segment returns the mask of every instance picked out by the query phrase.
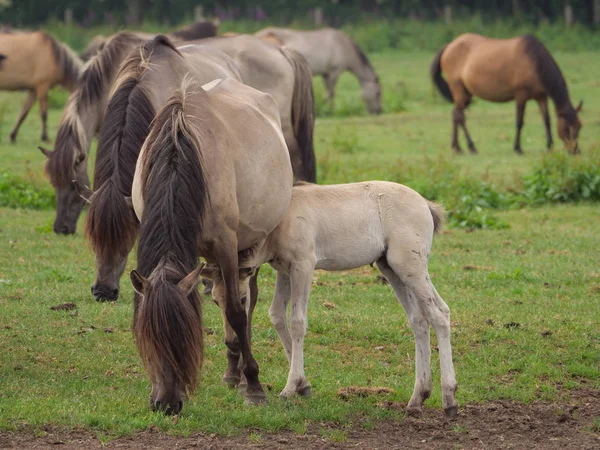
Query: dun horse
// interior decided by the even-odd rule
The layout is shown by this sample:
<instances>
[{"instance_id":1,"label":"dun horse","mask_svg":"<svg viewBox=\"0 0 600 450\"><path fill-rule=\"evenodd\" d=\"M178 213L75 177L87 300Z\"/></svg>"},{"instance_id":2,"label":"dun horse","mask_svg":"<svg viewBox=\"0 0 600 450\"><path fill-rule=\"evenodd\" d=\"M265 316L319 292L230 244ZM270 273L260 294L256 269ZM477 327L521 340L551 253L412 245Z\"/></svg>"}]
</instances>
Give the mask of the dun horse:
<instances>
[{"instance_id":1,"label":"dun horse","mask_svg":"<svg viewBox=\"0 0 600 450\"><path fill-rule=\"evenodd\" d=\"M541 42L532 36L525 36L509 39L493 39L471 33L460 36L439 51L431 65L431 76L440 93L449 101L454 103L453 121L452 147L457 154L462 152L458 139L458 127L463 128L469 149L473 153L478 152L467 130L464 111L470 103L473 96L494 102L516 101L516 135L513 148L517 153L522 154L520 139L526 103L529 99L537 100L544 122L546 131L547 149L551 149L553 143L548 108L548 96L553 100L558 118L558 133L570 153L575 153L579 151L577 140L581 126L578 116L582 105L582 101L575 109L571 102L566 82L556 62Z\"/></svg>"},{"instance_id":2,"label":"dun horse","mask_svg":"<svg viewBox=\"0 0 600 450\"><path fill-rule=\"evenodd\" d=\"M313 31L301 31L278 28L266 28L255 34L262 39L294 49L303 55L306 59L314 76L322 75L329 97L329 102L333 103L335 86L340 75L345 71L351 71L360 82L363 98L371 115L382 113L381 98L381 88L378 77L365 54L353 40L343 32L333 29L324 29Z\"/></svg>"},{"instance_id":3,"label":"dun horse","mask_svg":"<svg viewBox=\"0 0 600 450\"><path fill-rule=\"evenodd\" d=\"M200 300L196 288L202 268L196 268L200 255L218 267L223 280L224 300L221 305L227 331L226 344L230 349L240 351L244 362L243 372L247 381L246 400L253 403L265 401L266 397L258 379L258 366L251 353L244 308L247 298L240 294L238 278L238 251L250 248L263 239L275 228L287 209L291 197L292 172L279 118L278 108L272 97L231 79L216 80L201 88L192 80L184 81L181 90L168 100L157 116L139 157L133 184L132 199L136 214L141 223L138 251L138 272L132 271L131 278L138 297L135 304L134 330L139 350L152 380L151 402L154 408L174 413L181 411L186 394L194 390L201 362L202 334L200 320ZM173 83L164 74L161 78L163 86Z\"/></svg>"},{"instance_id":4,"label":"dun horse","mask_svg":"<svg viewBox=\"0 0 600 450\"><path fill-rule=\"evenodd\" d=\"M125 198L130 196L136 161L155 114L179 85L176 81L167 85L162 79L166 72L171 77L178 76L180 82L190 71L198 80L208 81L218 78L233 78L241 81L240 73L231 59L220 51L208 46L187 46L178 51L164 36L159 36L146 43L123 62L116 79L106 113L98 146L94 178L94 192L90 199L90 205L86 219L86 233L96 254L97 278L91 289L97 300L114 300L118 298L120 277L137 236L138 224L130 205L125 202Z\"/></svg>"},{"instance_id":5,"label":"dun horse","mask_svg":"<svg viewBox=\"0 0 600 450\"><path fill-rule=\"evenodd\" d=\"M218 32L218 22L208 21L201 21L168 34L167 36L171 42L177 42L190 41L217 36ZM83 61L87 61L101 51L108 42L117 35L107 37L99 35L94 37L80 56ZM135 35L142 40L149 40L154 38L156 34L135 31L130 33Z\"/></svg>"},{"instance_id":6,"label":"dun horse","mask_svg":"<svg viewBox=\"0 0 600 450\"><path fill-rule=\"evenodd\" d=\"M55 233L74 233L83 204L77 190L70 181L74 180L85 186L89 185L87 171L89 146L93 137L101 128L110 90L120 64L134 48L139 46L144 41L133 33L123 32L114 36L97 56L86 65L82 74L78 90L71 95L60 122L54 152L43 150L49 159L45 169L56 191L57 203L57 214L54 225ZM289 149L296 179L315 182L316 170L312 137L314 126L314 103L310 72L304 59L292 50L278 49L252 36L240 36L235 39L213 39L200 41L220 49L232 57L240 69L243 81L249 85L272 95L279 105L284 135Z\"/></svg>"},{"instance_id":7,"label":"dun horse","mask_svg":"<svg viewBox=\"0 0 600 450\"><path fill-rule=\"evenodd\" d=\"M287 382L281 396L310 395L310 384L304 374L303 344L307 326L307 307L314 269L347 270L374 263L390 283L399 301L406 311L416 342L416 381L408 409L420 410L431 392L430 343L430 326L434 327L438 340L441 370L443 407L448 417L457 414L456 384L450 339L450 310L432 284L428 272L428 261L434 232L440 229L444 216L441 207L424 199L412 189L393 183L376 181L342 185L322 186L304 184L293 188L291 203L283 219L269 236L254 247L240 254L239 266L252 267L267 262L277 271L276 288L269 314L284 347L290 366ZM224 294L219 272L208 268L202 273L213 280L213 299L222 305ZM245 277L240 273L241 292L248 292L246 271ZM291 312L288 326L286 310L291 299Z\"/></svg>"},{"instance_id":8,"label":"dun horse","mask_svg":"<svg viewBox=\"0 0 600 450\"><path fill-rule=\"evenodd\" d=\"M48 142L47 127L48 93L51 88L57 85L62 85L70 91L75 90L82 65L81 60L64 44L58 42L55 38L44 32L17 32L0 34L0 90L24 90L29 91L18 117L17 122L10 134L11 141L15 142L20 127L36 100L39 102L42 125L41 139Z\"/></svg>"}]
</instances>

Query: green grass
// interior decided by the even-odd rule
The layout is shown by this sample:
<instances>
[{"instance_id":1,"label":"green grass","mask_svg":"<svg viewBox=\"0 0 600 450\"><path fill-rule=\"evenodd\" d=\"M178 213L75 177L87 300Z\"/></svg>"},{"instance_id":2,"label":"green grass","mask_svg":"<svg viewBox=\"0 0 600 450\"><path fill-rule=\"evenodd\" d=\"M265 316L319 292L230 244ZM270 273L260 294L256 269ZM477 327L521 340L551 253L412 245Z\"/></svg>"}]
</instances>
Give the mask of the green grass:
<instances>
[{"instance_id":1,"label":"green grass","mask_svg":"<svg viewBox=\"0 0 600 450\"><path fill-rule=\"evenodd\" d=\"M335 422L343 426L360 416L368 424L384 418L403 418L400 412L379 408L377 396L344 401L335 396L338 388L353 385L389 386L396 391L385 400L408 401L414 381L414 341L405 316L388 287L375 283L376 270L368 268L341 274L317 273L309 308L309 328L305 348L306 371L314 389L311 399L282 401L275 395L286 385L287 361L266 314L275 283L272 270L265 268L260 281L261 297L255 316L254 347L263 382L270 387L268 407L244 407L242 397L220 384L226 363L220 314L211 301L204 301L204 326L214 332L206 335L206 357L199 388L177 421L148 410L149 386L130 333L132 288L124 277L121 298L116 304L96 304L88 290L94 278L93 256L80 233L69 238L52 234L53 210L0 209L0 429L14 429L27 424L38 430L47 424L92 428L104 439L155 426L170 433L189 434L197 430L232 434L245 427L254 430L254 441L260 441L262 432L286 428L303 434L308 423ZM596 203L506 210L495 214L511 228L470 232L451 228L435 239L430 268L432 279L452 311L454 357L459 385L458 402L483 401L502 398L522 401L555 400L572 388L583 386L600 388L600 257L597 250L600 212ZM485 182L502 192L523 189L523 177L541 164L544 153L544 128L534 103L528 107L523 135L524 158L513 154L514 104L495 105L477 100L467 112L467 123L481 155L456 157L450 151L450 109L432 89L426 76L432 53L387 51L370 57L382 78L387 115L345 117L362 108L357 82L347 74L341 78L334 112L317 120L315 139L320 183L382 179L414 183L425 193L451 169L466 181ZM37 150L40 126L36 107L24 124L16 146L6 142L24 95L1 93L0 98L1 172L43 190L49 188L43 173L44 156ZM595 53L559 53L555 55L567 78L573 99L585 99L581 145L585 162L598 163L600 98L597 75L600 64ZM428 405L441 408L438 359L433 351L434 391ZM61 110L55 107L49 114L50 136L55 136ZM348 435L323 428L325 438L343 443ZM52 311L49 307L66 302L77 303L76 311ZM315 79L316 97L325 98L321 81ZM325 301L337 305L332 309L322 306ZM127 270L135 268L132 254ZM559 141L554 151L563 152Z\"/></svg>"}]
</instances>

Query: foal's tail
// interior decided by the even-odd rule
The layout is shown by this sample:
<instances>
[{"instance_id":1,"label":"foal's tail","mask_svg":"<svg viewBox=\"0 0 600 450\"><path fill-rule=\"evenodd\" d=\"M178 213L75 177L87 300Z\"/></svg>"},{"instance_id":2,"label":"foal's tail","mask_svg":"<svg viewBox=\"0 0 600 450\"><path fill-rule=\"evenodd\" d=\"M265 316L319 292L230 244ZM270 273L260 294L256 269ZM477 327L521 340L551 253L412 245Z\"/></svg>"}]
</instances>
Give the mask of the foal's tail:
<instances>
[{"instance_id":1,"label":"foal's tail","mask_svg":"<svg viewBox=\"0 0 600 450\"><path fill-rule=\"evenodd\" d=\"M435 85L444 98L450 102L453 102L453 97L448 84L442 75L441 62L441 58L445 49L446 49L447 45L438 52L433 61L430 68L430 74Z\"/></svg>"},{"instance_id":2,"label":"foal's tail","mask_svg":"<svg viewBox=\"0 0 600 450\"><path fill-rule=\"evenodd\" d=\"M444 208L440 205L431 201L427 201L428 206L434 223L434 233L440 232L443 226L445 219L445 213Z\"/></svg>"},{"instance_id":3,"label":"foal's tail","mask_svg":"<svg viewBox=\"0 0 600 450\"><path fill-rule=\"evenodd\" d=\"M314 96L312 82L312 73L305 58L298 52L289 48L281 48L280 50L292 67L294 72L294 84L292 100L292 123L295 139L298 144L303 167L303 174L296 174L301 180L316 183L316 161L313 144L313 134L315 118L315 113Z\"/></svg>"}]
</instances>

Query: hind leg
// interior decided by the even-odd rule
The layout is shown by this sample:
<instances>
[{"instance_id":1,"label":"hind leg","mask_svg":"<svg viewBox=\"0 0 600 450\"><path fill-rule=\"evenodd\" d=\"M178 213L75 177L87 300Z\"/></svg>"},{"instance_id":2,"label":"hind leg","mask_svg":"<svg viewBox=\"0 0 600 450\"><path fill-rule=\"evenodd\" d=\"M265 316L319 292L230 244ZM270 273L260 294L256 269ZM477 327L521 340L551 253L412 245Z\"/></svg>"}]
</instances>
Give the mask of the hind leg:
<instances>
[{"instance_id":1,"label":"hind leg","mask_svg":"<svg viewBox=\"0 0 600 450\"><path fill-rule=\"evenodd\" d=\"M409 411L413 411L417 412L421 411L424 401L430 396L432 383L431 378L430 357L431 353L430 346L430 327L419 305L413 297L411 292L407 290L405 285L389 266L385 258L381 258L376 264L378 268L392 286L397 298L407 313L409 323L415 338L415 380L414 389L408 407Z\"/></svg>"},{"instance_id":2,"label":"hind leg","mask_svg":"<svg viewBox=\"0 0 600 450\"><path fill-rule=\"evenodd\" d=\"M13 144L16 140L16 137L18 133L20 126L27 116L36 99L35 91L29 91L24 103L19 113L18 117L17 122L14 127L10 134L10 139Z\"/></svg>"},{"instance_id":3,"label":"hind leg","mask_svg":"<svg viewBox=\"0 0 600 450\"><path fill-rule=\"evenodd\" d=\"M292 353L292 338L288 326L288 321L286 316L288 303L291 297L291 282L289 276L281 272L277 272L275 293L271 307L269 309L269 315L273 326L278 334L285 351L289 363L291 363Z\"/></svg>"},{"instance_id":4,"label":"hind leg","mask_svg":"<svg viewBox=\"0 0 600 450\"><path fill-rule=\"evenodd\" d=\"M466 121L464 111L464 109L460 109L456 108L455 111L455 121L462 129L465 135L467 142L468 148L471 153L476 154L477 150L471 138L466 125Z\"/></svg>"},{"instance_id":5,"label":"hind leg","mask_svg":"<svg viewBox=\"0 0 600 450\"><path fill-rule=\"evenodd\" d=\"M458 406L455 396L457 384L452 359L452 353L450 339L450 312L448 307L438 294L431 282L427 269L427 253L423 248L415 249L416 253L401 247L390 247L386 256L389 266L405 285L414 295L416 301L430 325L433 326L438 339L442 383L442 402L446 415L451 417L457 414Z\"/></svg>"},{"instance_id":6,"label":"hind leg","mask_svg":"<svg viewBox=\"0 0 600 450\"><path fill-rule=\"evenodd\" d=\"M514 145L514 151L518 154L522 155L523 153L521 146L521 133L524 122L524 116L526 103L526 99L524 99L520 96L517 96L516 101L516 133Z\"/></svg>"}]
</instances>

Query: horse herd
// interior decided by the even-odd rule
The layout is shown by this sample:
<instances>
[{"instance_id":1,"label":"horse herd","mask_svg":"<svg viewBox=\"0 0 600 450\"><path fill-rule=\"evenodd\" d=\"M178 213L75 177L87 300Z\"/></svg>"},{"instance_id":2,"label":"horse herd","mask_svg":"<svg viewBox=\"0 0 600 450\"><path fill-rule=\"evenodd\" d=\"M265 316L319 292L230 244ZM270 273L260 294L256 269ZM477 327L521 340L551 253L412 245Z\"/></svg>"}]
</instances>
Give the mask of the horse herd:
<instances>
[{"instance_id":1,"label":"horse herd","mask_svg":"<svg viewBox=\"0 0 600 450\"><path fill-rule=\"evenodd\" d=\"M314 106L312 75L323 75L331 102L339 74L347 69L358 77L369 112L381 113L381 84L367 57L345 33L329 29L306 32L269 28L254 35L236 35L177 42L178 36L150 36L127 32L93 40L86 52L86 65L67 47L43 32L0 34L0 89L25 89L30 92L10 139L15 140L20 125L37 97L43 120L42 139L46 139L47 90L58 83L72 90L59 125L54 151L40 148L47 158L46 172L56 192L57 208L54 232L72 234L85 203L89 203L84 229L96 256L96 279L91 290L97 301L118 300L120 278L137 240L137 269L129 274L134 290L133 330L138 349L151 381L150 407L176 414L197 385L203 358L200 298L197 289L200 278L211 280L213 298L223 313L228 365L223 379L253 404L267 400L259 379L259 369L251 349L251 321L258 294L257 279L260 264L269 263L277 272L276 290L269 314L291 364L283 396L310 395L310 384L304 374L303 343L307 325L307 306L314 269L346 270L374 263L390 283L407 316L416 341L416 378L409 409L420 410L431 391L430 326L434 327L439 343L443 408L448 416L457 414L456 383L451 351L449 308L433 286L427 268L434 233L443 225L444 210L403 185L379 181L330 186L316 186L316 166L313 146ZM553 98L558 116L558 133L571 152L576 152L580 123L559 68L543 45L531 36L498 41L467 33L443 48L434 59L430 74L443 95L454 102L452 147L458 152L457 126L463 127L470 151L476 151L467 131L463 112L473 95L492 101L517 100L517 135L514 149L521 153L520 138L525 101L535 98L544 116L549 148L552 143L546 98ZM99 137L92 192L87 171L91 140ZM214 34L214 28L201 27L203 33Z\"/></svg>"}]
</instances>

